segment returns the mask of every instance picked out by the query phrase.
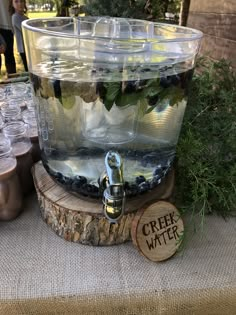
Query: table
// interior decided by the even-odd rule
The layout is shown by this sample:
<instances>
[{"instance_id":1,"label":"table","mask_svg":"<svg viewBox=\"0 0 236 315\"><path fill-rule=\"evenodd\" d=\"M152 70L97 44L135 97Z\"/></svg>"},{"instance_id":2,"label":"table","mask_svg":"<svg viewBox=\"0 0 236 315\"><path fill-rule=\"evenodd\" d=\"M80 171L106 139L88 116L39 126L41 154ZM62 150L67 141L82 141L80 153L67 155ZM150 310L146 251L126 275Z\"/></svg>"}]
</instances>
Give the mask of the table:
<instances>
[{"instance_id":1,"label":"table","mask_svg":"<svg viewBox=\"0 0 236 315\"><path fill-rule=\"evenodd\" d=\"M161 263L154 263L141 256L131 242L109 247L93 247L68 242L56 235L42 220L35 193L26 199L23 213L18 218L11 222L0 222L0 314L7 315L56 314L109 314L116 315L125 314L186 315L197 314L231 315L236 314L236 220L232 218L226 221L219 217L211 216L206 218L206 230L202 233L193 234L189 239L183 252L179 253L169 260Z\"/></svg>"}]
</instances>

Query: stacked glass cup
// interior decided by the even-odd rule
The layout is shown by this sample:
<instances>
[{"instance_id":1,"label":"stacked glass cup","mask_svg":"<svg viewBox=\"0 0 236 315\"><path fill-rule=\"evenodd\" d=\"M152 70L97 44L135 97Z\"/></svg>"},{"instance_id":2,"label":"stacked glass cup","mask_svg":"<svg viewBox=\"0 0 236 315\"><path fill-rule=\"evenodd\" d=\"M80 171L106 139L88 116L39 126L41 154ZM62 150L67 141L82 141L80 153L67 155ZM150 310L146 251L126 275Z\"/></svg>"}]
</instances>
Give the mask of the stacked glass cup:
<instances>
[{"instance_id":1,"label":"stacked glass cup","mask_svg":"<svg viewBox=\"0 0 236 315\"><path fill-rule=\"evenodd\" d=\"M33 190L33 182L31 172L31 168L34 162L38 161L40 158L40 152L38 143L37 124L34 108L34 103L30 84L22 83L16 83L14 84L8 84L0 88L0 145L6 146L7 142L3 139L7 139L11 149L11 152L16 160L16 172L19 178L22 193L25 195ZM0 156L0 172L1 170L1 154ZM1 172L0 174L0 181L1 179ZM1 218L1 212L0 214L0 220Z\"/></svg>"}]
</instances>

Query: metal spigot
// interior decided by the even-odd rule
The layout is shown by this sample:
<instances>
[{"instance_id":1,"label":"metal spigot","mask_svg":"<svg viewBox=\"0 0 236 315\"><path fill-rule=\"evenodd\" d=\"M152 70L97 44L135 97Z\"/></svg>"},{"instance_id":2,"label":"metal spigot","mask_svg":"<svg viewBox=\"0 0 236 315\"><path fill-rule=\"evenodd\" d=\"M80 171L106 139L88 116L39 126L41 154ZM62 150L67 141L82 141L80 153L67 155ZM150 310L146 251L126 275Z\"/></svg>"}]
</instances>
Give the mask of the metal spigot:
<instances>
[{"instance_id":1,"label":"metal spigot","mask_svg":"<svg viewBox=\"0 0 236 315\"><path fill-rule=\"evenodd\" d=\"M120 156L117 152L109 151L105 158L105 162L107 182L107 187L104 191L103 196L103 205L104 213L106 217L110 222L115 223L121 218L124 212L125 193L124 189L123 172L123 165L122 160Z\"/></svg>"}]
</instances>

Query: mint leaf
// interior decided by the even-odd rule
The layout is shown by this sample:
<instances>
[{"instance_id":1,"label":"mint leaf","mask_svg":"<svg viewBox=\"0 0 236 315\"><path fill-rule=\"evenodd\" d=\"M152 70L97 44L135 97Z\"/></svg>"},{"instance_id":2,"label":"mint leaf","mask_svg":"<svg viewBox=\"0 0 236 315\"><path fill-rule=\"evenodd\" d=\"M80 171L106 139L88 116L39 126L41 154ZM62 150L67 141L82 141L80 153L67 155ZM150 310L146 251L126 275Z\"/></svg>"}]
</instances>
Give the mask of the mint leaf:
<instances>
[{"instance_id":1,"label":"mint leaf","mask_svg":"<svg viewBox=\"0 0 236 315\"><path fill-rule=\"evenodd\" d=\"M148 104L147 100L145 98L141 98L139 102L138 115L139 117L143 117L146 113L147 112Z\"/></svg>"},{"instance_id":2,"label":"mint leaf","mask_svg":"<svg viewBox=\"0 0 236 315\"><path fill-rule=\"evenodd\" d=\"M120 107L130 105L130 106L133 105L137 105L138 102L140 98L140 93L132 93L130 94L122 94L117 97L116 101L116 105Z\"/></svg>"},{"instance_id":3,"label":"mint leaf","mask_svg":"<svg viewBox=\"0 0 236 315\"><path fill-rule=\"evenodd\" d=\"M105 106L109 112L113 105L116 100L117 96L118 96L120 91L121 91L121 83L119 82L112 82L108 83L105 83L104 86L106 89L106 93L105 97L103 101Z\"/></svg>"},{"instance_id":4,"label":"mint leaf","mask_svg":"<svg viewBox=\"0 0 236 315\"><path fill-rule=\"evenodd\" d=\"M149 112L153 111L153 109L157 106L155 105L156 106L152 106L148 108L145 112L145 115L151 113Z\"/></svg>"}]
</instances>

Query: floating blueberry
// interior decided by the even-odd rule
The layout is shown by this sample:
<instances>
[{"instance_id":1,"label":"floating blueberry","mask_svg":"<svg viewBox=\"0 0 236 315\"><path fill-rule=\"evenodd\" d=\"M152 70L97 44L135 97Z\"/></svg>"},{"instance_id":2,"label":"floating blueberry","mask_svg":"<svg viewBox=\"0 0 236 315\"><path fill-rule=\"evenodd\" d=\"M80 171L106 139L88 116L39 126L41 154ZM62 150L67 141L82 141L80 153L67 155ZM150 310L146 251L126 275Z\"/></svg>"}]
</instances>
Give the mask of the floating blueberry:
<instances>
[{"instance_id":1,"label":"floating blueberry","mask_svg":"<svg viewBox=\"0 0 236 315\"><path fill-rule=\"evenodd\" d=\"M148 80L138 80L133 82L136 82L134 83L136 88L136 91L140 91L144 89L147 85Z\"/></svg>"},{"instance_id":2,"label":"floating blueberry","mask_svg":"<svg viewBox=\"0 0 236 315\"><path fill-rule=\"evenodd\" d=\"M150 72L152 70L148 68L144 68L139 71L141 72Z\"/></svg>"},{"instance_id":3,"label":"floating blueberry","mask_svg":"<svg viewBox=\"0 0 236 315\"><path fill-rule=\"evenodd\" d=\"M60 81L58 80L54 80L56 81L53 81L54 94L56 98L60 98L61 96L61 92Z\"/></svg>"},{"instance_id":4,"label":"floating blueberry","mask_svg":"<svg viewBox=\"0 0 236 315\"><path fill-rule=\"evenodd\" d=\"M175 86L177 86L180 82L180 77L178 75L175 75L171 76L170 80L171 78L171 83Z\"/></svg>"},{"instance_id":5,"label":"floating blueberry","mask_svg":"<svg viewBox=\"0 0 236 315\"><path fill-rule=\"evenodd\" d=\"M158 166L153 173L153 177L154 176L159 178L163 176L163 171L161 166Z\"/></svg>"},{"instance_id":6,"label":"floating blueberry","mask_svg":"<svg viewBox=\"0 0 236 315\"><path fill-rule=\"evenodd\" d=\"M136 86L135 81L127 81L126 84L124 91L126 94L134 93L136 90Z\"/></svg>"},{"instance_id":7,"label":"floating blueberry","mask_svg":"<svg viewBox=\"0 0 236 315\"><path fill-rule=\"evenodd\" d=\"M145 177L141 175L135 178L137 179L135 180L137 185L141 184L141 183L146 181Z\"/></svg>"},{"instance_id":8,"label":"floating blueberry","mask_svg":"<svg viewBox=\"0 0 236 315\"><path fill-rule=\"evenodd\" d=\"M124 189L127 190L130 188L129 182L125 181L124 185Z\"/></svg>"},{"instance_id":9,"label":"floating blueberry","mask_svg":"<svg viewBox=\"0 0 236 315\"><path fill-rule=\"evenodd\" d=\"M170 87L172 83L170 77L165 77L167 78L162 77L160 80L160 86L164 88L166 88Z\"/></svg>"},{"instance_id":10,"label":"floating blueberry","mask_svg":"<svg viewBox=\"0 0 236 315\"><path fill-rule=\"evenodd\" d=\"M158 101L159 97L159 95L157 94L153 96L149 96L147 97L148 103L150 106L155 106Z\"/></svg>"}]
</instances>

